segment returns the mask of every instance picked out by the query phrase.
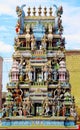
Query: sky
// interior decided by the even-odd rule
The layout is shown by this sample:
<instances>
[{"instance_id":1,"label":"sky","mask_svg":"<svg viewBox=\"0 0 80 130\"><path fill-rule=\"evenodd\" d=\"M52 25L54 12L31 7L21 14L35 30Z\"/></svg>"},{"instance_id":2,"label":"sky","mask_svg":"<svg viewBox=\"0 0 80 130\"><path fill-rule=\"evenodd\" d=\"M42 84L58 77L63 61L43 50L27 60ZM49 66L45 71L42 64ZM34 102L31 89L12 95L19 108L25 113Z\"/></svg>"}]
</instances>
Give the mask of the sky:
<instances>
[{"instance_id":1,"label":"sky","mask_svg":"<svg viewBox=\"0 0 80 130\"><path fill-rule=\"evenodd\" d=\"M16 12L15 10L17 5L22 6L20 5L26 4L26 7L24 9L27 16L27 8L29 7L33 8L35 6L37 8L41 5L43 7L45 7L46 5L47 8L52 7L53 9L53 15L55 12L55 7L54 9L53 4L56 4L58 6L62 5L63 7L63 11L62 20L64 29L63 36L65 36L66 40L66 49L70 49L68 50L75 49L80 49L80 0L0 0L0 56L4 57L3 58L3 91L7 90L6 89L6 84L9 80L8 76L11 66L12 62L9 60L6 61L5 58L12 58L12 55L14 51L14 46L13 48L14 40L15 35L16 37L15 29L17 18Z\"/></svg>"}]
</instances>

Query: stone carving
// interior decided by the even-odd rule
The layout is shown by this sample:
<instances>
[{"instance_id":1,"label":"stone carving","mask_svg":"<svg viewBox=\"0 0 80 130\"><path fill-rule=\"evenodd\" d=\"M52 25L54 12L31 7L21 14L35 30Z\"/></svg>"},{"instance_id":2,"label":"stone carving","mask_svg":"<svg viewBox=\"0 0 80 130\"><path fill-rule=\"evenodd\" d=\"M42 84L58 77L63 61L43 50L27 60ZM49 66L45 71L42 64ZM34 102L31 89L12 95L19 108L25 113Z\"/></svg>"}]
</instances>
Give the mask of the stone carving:
<instances>
[{"instance_id":1,"label":"stone carving","mask_svg":"<svg viewBox=\"0 0 80 130\"><path fill-rule=\"evenodd\" d=\"M52 33L52 26L50 24L48 31L49 31L48 38L49 42L49 46L52 47L53 34Z\"/></svg>"},{"instance_id":2,"label":"stone carving","mask_svg":"<svg viewBox=\"0 0 80 130\"><path fill-rule=\"evenodd\" d=\"M31 97L27 97L25 100L26 107L27 113L27 115L30 115L31 113L31 107L33 106L31 101L30 98Z\"/></svg>"},{"instance_id":3,"label":"stone carving","mask_svg":"<svg viewBox=\"0 0 80 130\"><path fill-rule=\"evenodd\" d=\"M23 7L27 6L25 5L20 6L22 7L17 6L16 8L16 12L19 18L16 26L16 32L19 34L23 34L24 28L24 20L25 14L23 10Z\"/></svg>"},{"instance_id":4,"label":"stone carving","mask_svg":"<svg viewBox=\"0 0 80 130\"><path fill-rule=\"evenodd\" d=\"M31 37L30 32L30 28L26 26L26 35L25 36L26 40L26 44L27 48L30 48L30 39Z\"/></svg>"},{"instance_id":5,"label":"stone carving","mask_svg":"<svg viewBox=\"0 0 80 130\"><path fill-rule=\"evenodd\" d=\"M49 113L50 108L49 107L50 102L49 101L47 97L43 102L43 115L48 115Z\"/></svg>"},{"instance_id":6,"label":"stone carving","mask_svg":"<svg viewBox=\"0 0 80 130\"><path fill-rule=\"evenodd\" d=\"M46 49L47 43L47 36L45 34L42 39L42 42L41 43L44 50Z\"/></svg>"},{"instance_id":7,"label":"stone carving","mask_svg":"<svg viewBox=\"0 0 80 130\"><path fill-rule=\"evenodd\" d=\"M16 12L19 18L16 26L16 32L19 34L23 34L24 28L24 20L25 14L23 10L23 7L27 6L25 5L20 6L22 7L17 6L16 8Z\"/></svg>"},{"instance_id":8,"label":"stone carving","mask_svg":"<svg viewBox=\"0 0 80 130\"><path fill-rule=\"evenodd\" d=\"M34 50L35 44L36 42L34 36L32 34L31 39L31 50Z\"/></svg>"},{"instance_id":9,"label":"stone carving","mask_svg":"<svg viewBox=\"0 0 80 130\"><path fill-rule=\"evenodd\" d=\"M61 6L57 7L56 5L52 5L56 8L56 13L55 11L57 17L58 15L60 18L63 13L63 7Z\"/></svg>"}]
</instances>

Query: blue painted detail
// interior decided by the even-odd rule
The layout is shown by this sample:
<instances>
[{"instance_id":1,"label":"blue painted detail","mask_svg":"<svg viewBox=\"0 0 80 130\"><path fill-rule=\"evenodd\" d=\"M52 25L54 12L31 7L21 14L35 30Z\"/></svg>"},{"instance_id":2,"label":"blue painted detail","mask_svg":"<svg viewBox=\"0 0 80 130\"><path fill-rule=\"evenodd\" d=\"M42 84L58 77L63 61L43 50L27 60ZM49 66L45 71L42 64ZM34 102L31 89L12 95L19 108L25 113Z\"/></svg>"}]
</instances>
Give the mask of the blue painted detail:
<instances>
[{"instance_id":1,"label":"blue painted detail","mask_svg":"<svg viewBox=\"0 0 80 130\"><path fill-rule=\"evenodd\" d=\"M34 28L33 29L33 33L35 37L36 40L39 41L41 40L45 33L45 29L43 25L42 25L40 21L38 21L38 22Z\"/></svg>"},{"instance_id":2,"label":"blue painted detail","mask_svg":"<svg viewBox=\"0 0 80 130\"><path fill-rule=\"evenodd\" d=\"M11 121L9 120L4 120L6 121L2 121L2 126L11 126Z\"/></svg>"},{"instance_id":3,"label":"blue painted detail","mask_svg":"<svg viewBox=\"0 0 80 130\"><path fill-rule=\"evenodd\" d=\"M49 125L58 126L64 126L64 121L43 121L44 126L45 125Z\"/></svg>"},{"instance_id":4,"label":"blue painted detail","mask_svg":"<svg viewBox=\"0 0 80 130\"><path fill-rule=\"evenodd\" d=\"M0 117L2 117L3 113L0 112Z\"/></svg>"},{"instance_id":5,"label":"blue painted detail","mask_svg":"<svg viewBox=\"0 0 80 130\"><path fill-rule=\"evenodd\" d=\"M75 126L75 124L76 126L75 121L71 121L67 120L63 121L65 120L62 121L58 120L57 121L53 120L10 120L12 121L8 120L3 120L2 122L2 126L22 126L26 125L24 126L38 125L45 125L49 126L47 125L58 126Z\"/></svg>"},{"instance_id":6,"label":"blue painted detail","mask_svg":"<svg viewBox=\"0 0 80 130\"><path fill-rule=\"evenodd\" d=\"M64 124L66 126L74 126L75 125L75 121L65 121Z\"/></svg>"},{"instance_id":7,"label":"blue painted detail","mask_svg":"<svg viewBox=\"0 0 80 130\"><path fill-rule=\"evenodd\" d=\"M62 82L64 83L61 83L61 87L70 87L70 84L66 82Z\"/></svg>"},{"instance_id":8,"label":"blue painted detail","mask_svg":"<svg viewBox=\"0 0 80 130\"><path fill-rule=\"evenodd\" d=\"M11 125L14 126L18 126L29 125L27 126L32 125L32 121L25 120L19 121L20 120L16 121L11 121Z\"/></svg>"},{"instance_id":9,"label":"blue painted detail","mask_svg":"<svg viewBox=\"0 0 80 130\"><path fill-rule=\"evenodd\" d=\"M32 121L32 124L37 125L43 125L43 121L41 120L37 120L35 121L36 120Z\"/></svg>"}]
</instances>

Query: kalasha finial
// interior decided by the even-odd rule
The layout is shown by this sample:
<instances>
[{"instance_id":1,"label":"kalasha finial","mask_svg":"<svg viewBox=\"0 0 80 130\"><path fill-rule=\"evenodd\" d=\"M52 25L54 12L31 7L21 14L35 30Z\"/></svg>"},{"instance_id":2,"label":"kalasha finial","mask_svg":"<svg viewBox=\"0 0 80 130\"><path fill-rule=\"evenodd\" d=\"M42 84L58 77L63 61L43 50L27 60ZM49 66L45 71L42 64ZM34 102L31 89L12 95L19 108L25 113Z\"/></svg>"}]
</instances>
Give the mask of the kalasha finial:
<instances>
[{"instance_id":1,"label":"kalasha finial","mask_svg":"<svg viewBox=\"0 0 80 130\"><path fill-rule=\"evenodd\" d=\"M50 11L49 12L50 16L52 16L52 7L49 8Z\"/></svg>"},{"instance_id":2,"label":"kalasha finial","mask_svg":"<svg viewBox=\"0 0 80 130\"><path fill-rule=\"evenodd\" d=\"M36 12L36 8L34 6L33 11L33 16L35 16Z\"/></svg>"},{"instance_id":3,"label":"kalasha finial","mask_svg":"<svg viewBox=\"0 0 80 130\"><path fill-rule=\"evenodd\" d=\"M44 10L44 14L46 17L47 13L47 8L45 6Z\"/></svg>"},{"instance_id":4,"label":"kalasha finial","mask_svg":"<svg viewBox=\"0 0 80 130\"><path fill-rule=\"evenodd\" d=\"M29 7L27 12L28 14L29 17L31 13L31 8Z\"/></svg>"},{"instance_id":5,"label":"kalasha finial","mask_svg":"<svg viewBox=\"0 0 80 130\"><path fill-rule=\"evenodd\" d=\"M41 9L42 9L41 6L37 9L39 9L38 13L39 15L40 17L42 12Z\"/></svg>"}]
</instances>

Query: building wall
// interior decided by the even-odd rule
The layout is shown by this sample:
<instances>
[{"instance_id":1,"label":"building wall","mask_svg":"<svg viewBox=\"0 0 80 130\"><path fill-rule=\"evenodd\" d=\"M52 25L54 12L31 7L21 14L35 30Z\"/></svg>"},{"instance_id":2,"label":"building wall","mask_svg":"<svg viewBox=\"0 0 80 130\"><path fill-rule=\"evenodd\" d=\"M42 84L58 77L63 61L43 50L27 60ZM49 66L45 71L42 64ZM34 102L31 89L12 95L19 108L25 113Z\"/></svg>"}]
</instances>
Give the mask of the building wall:
<instances>
[{"instance_id":1,"label":"building wall","mask_svg":"<svg viewBox=\"0 0 80 130\"><path fill-rule=\"evenodd\" d=\"M71 90L72 94L75 98L75 102L77 107L80 109L80 50L75 51L77 50L69 50L71 51L66 51L66 59L67 69L69 70L70 78Z\"/></svg>"},{"instance_id":2,"label":"building wall","mask_svg":"<svg viewBox=\"0 0 80 130\"><path fill-rule=\"evenodd\" d=\"M3 64L3 60L1 56L0 59L0 109L2 105L2 76Z\"/></svg>"}]
</instances>

